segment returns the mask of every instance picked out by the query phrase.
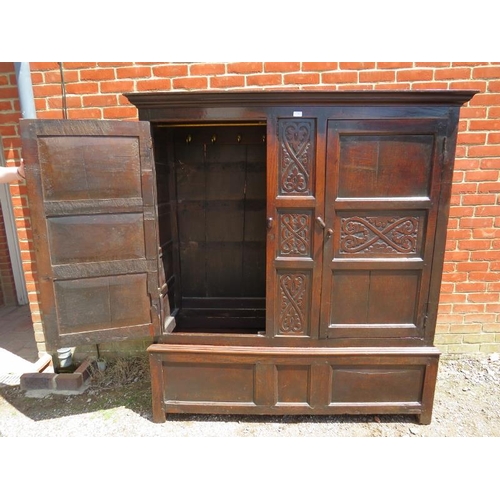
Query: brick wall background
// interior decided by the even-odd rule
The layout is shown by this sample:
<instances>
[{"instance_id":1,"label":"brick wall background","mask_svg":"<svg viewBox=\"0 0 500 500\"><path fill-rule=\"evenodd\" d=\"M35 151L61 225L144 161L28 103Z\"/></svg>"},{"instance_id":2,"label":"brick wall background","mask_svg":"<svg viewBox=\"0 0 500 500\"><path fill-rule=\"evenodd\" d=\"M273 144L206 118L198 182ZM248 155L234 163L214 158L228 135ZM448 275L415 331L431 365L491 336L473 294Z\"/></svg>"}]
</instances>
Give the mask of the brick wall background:
<instances>
[{"instance_id":1,"label":"brick wall background","mask_svg":"<svg viewBox=\"0 0 500 500\"><path fill-rule=\"evenodd\" d=\"M500 63L472 62L243 62L228 63L68 62L63 64L68 119L114 119L137 120L137 111L121 93L127 92L260 89L364 90L474 89L480 91L461 111L447 247L436 338L436 343L443 352L500 352ZM9 164L16 164L21 156L18 129L19 110L13 63L0 63L0 130ZM36 270L32 262L29 212L26 205L25 185L11 185L36 336L40 349L44 348L36 291ZM59 65L53 62L30 63L38 118L63 118L61 77Z\"/></svg>"},{"instance_id":2,"label":"brick wall background","mask_svg":"<svg viewBox=\"0 0 500 500\"><path fill-rule=\"evenodd\" d=\"M5 305L10 306L17 305L17 299L14 278L10 261L10 257L2 210L0 207L0 307Z\"/></svg>"},{"instance_id":3,"label":"brick wall background","mask_svg":"<svg viewBox=\"0 0 500 500\"><path fill-rule=\"evenodd\" d=\"M14 166L19 164L20 152L20 144L18 123L21 116L19 108L17 85L13 63L0 63L0 139L2 143L6 166ZM5 305L17 305L17 299L14 278L11 264L2 211L0 207L0 306ZM29 222L25 222L22 207L26 207L26 197L25 186L19 186L16 182L10 185L11 194L17 218L16 222L20 237L25 234L25 228L29 227ZM28 244L26 237L24 243L26 249ZM30 260L27 254L25 260Z\"/></svg>"}]
</instances>

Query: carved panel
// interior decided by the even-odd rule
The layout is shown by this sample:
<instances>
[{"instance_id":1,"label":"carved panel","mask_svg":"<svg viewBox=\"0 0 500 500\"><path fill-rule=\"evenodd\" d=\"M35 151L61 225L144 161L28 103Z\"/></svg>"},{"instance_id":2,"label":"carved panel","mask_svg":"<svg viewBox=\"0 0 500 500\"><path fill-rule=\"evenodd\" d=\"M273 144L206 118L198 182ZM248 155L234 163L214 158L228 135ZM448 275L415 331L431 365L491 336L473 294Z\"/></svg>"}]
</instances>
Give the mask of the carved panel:
<instances>
[{"instance_id":1,"label":"carved panel","mask_svg":"<svg viewBox=\"0 0 500 500\"><path fill-rule=\"evenodd\" d=\"M396 216L378 215L376 216L353 216L341 218L340 243L339 253L348 255L357 254L396 254L413 255L417 253L419 243L418 239L420 226L420 216Z\"/></svg>"},{"instance_id":2,"label":"carved panel","mask_svg":"<svg viewBox=\"0 0 500 500\"><path fill-rule=\"evenodd\" d=\"M305 272L299 272L295 273L285 273L279 274L279 308L279 326L278 330L280 335L304 335L308 334L308 316L309 306L310 284L309 274Z\"/></svg>"},{"instance_id":3,"label":"carved panel","mask_svg":"<svg viewBox=\"0 0 500 500\"><path fill-rule=\"evenodd\" d=\"M311 213L279 213L279 256L288 257L309 257L311 254L311 237L312 233L311 222Z\"/></svg>"},{"instance_id":4,"label":"carved panel","mask_svg":"<svg viewBox=\"0 0 500 500\"><path fill-rule=\"evenodd\" d=\"M279 131L280 151L279 180L279 195L305 196L312 195L312 191L314 171L315 127L314 120L300 119L302 120L281 120Z\"/></svg>"}]
</instances>

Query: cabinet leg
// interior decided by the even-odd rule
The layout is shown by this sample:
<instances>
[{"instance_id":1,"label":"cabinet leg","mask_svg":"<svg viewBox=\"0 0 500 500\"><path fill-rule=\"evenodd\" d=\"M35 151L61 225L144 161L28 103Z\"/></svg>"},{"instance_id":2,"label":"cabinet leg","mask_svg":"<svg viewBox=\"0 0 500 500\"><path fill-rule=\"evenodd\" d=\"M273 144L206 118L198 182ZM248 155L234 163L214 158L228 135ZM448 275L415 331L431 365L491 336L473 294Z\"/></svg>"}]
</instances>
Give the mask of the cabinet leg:
<instances>
[{"instance_id":1,"label":"cabinet leg","mask_svg":"<svg viewBox=\"0 0 500 500\"><path fill-rule=\"evenodd\" d=\"M434 356L428 361L425 372L422 400L422 411L418 418L419 424L428 425L431 423L434 400L434 396L436 384L439 357L439 356Z\"/></svg>"},{"instance_id":2,"label":"cabinet leg","mask_svg":"<svg viewBox=\"0 0 500 500\"><path fill-rule=\"evenodd\" d=\"M424 425L428 425L431 423L432 419L432 411L425 411L423 412L417 416L417 420L419 424Z\"/></svg>"},{"instance_id":3,"label":"cabinet leg","mask_svg":"<svg viewBox=\"0 0 500 500\"><path fill-rule=\"evenodd\" d=\"M163 382L162 363L160 357L154 354L149 354L150 366L151 385L152 393L152 407L153 423L162 423L166 422L166 415L163 403Z\"/></svg>"},{"instance_id":4,"label":"cabinet leg","mask_svg":"<svg viewBox=\"0 0 500 500\"><path fill-rule=\"evenodd\" d=\"M166 421L166 414L161 405L156 405L154 400L153 402L153 417L152 419L154 423L165 423Z\"/></svg>"}]
</instances>

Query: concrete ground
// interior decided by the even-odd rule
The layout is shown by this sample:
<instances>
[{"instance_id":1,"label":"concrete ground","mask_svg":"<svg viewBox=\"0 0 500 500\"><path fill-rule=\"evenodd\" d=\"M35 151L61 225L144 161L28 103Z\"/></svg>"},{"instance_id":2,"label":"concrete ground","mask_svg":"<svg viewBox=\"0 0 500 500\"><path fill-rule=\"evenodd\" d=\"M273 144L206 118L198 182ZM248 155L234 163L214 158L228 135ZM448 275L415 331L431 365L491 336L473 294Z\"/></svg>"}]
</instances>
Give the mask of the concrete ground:
<instances>
[{"instance_id":1,"label":"concrete ground","mask_svg":"<svg viewBox=\"0 0 500 500\"><path fill-rule=\"evenodd\" d=\"M130 359L110 366L102 373L96 374L87 390L79 395L50 394L41 398L29 397L19 386L19 375L26 370L34 370L37 354L28 307L0 309L0 437L278 437L500 437L500 353L484 354L443 355L440 361L432 424L418 425L414 417L402 415L363 415L311 417L305 416L170 415L164 424L152 423L151 391L149 371L144 359L135 365ZM434 455L440 456L441 450Z\"/></svg>"},{"instance_id":2,"label":"concrete ground","mask_svg":"<svg viewBox=\"0 0 500 500\"><path fill-rule=\"evenodd\" d=\"M13 385L19 384L19 378L22 373L33 372L38 371L36 362L39 360L38 352L34 336L33 326L29 306L10 307L0 307L0 386Z\"/></svg>"}]
</instances>

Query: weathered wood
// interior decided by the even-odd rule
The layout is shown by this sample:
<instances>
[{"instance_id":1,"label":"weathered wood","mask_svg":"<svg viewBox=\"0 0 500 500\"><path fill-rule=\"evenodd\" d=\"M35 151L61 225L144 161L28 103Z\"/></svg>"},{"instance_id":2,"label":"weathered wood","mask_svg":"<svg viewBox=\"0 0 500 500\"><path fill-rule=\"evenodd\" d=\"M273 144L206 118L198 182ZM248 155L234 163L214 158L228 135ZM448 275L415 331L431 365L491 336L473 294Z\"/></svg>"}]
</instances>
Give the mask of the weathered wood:
<instances>
[{"instance_id":1,"label":"weathered wood","mask_svg":"<svg viewBox=\"0 0 500 500\"><path fill-rule=\"evenodd\" d=\"M259 348L255 347L171 345L160 344L148 347L149 358L162 365L163 377L156 369L152 383L159 401L154 402L157 407L163 405L166 413L242 413L267 415L276 414L372 414L391 413L414 414L427 424L432 408L432 397L439 351L434 348L413 349L335 348Z\"/></svg>"},{"instance_id":2,"label":"weathered wood","mask_svg":"<svg viewBox=\"0 0 500 500\"><path fill-rule=\"evenodd\" d=\"M282 359L276 350L265 363L276 362L274 371L266 364L266 373L276 373L273 392L284 397L268 412L299 413L405 412L419 414L422 422L430 421L428 401L432 400L438 355L435 350L431 362L412 369L411 356L432 346L442 264L452 155L455 145L458 107L473 96L474 92L425 92L263 93L193 95L169 94L128 95L131 101L138 106L140 117L157 123L202 124L204 120L265 120L267 124L267 246L266 330L254 336L223 330L218 331L213 320L199 323L199 332L174 330L164 342L183 345L182 361L196 366L214 359L210 350L243 348L258 351L261 360L268 349L289 349ZM166 411L227 412L260 412L252 401L231 406L208 400L205 404L182 402L166 404ZM348 349L368 348L365 367L335 369L332 365L318 363L335 346L338 357ZM400 350L399 368L379 366L380 357L390 345ZM296 354L305 348L315 351L309 367L296 364ZM232 351L232 363L248 364L248 356ZM190 210L203 210L203 204L194 200ZM195 344L204 345L196 354L191 350ZM330 385L333 378L342 381L340 386ZM266 401L265 395L258 389L259 401ZM200 260L192 262L194 275ZM223 363L224 357L216 356L216 363ZM421 394L426 403L415 402ZM190 229L197 231L194 219ZM327 396L324 387L332 387Z\"/></svg>"},{"instance_id":3,"label":"weathered wood","mask_svg":"<svg viewBox=\"0 0 500 500\"><path fill-rule=\"evenodd\" d=\"M423 387L422 400L422 411L418 419L419 423L427 425L431 423L432 419L432 411L433 407L436 381L438 369L438 358L430 359L426 367Z\"/></svg>"},{"instance_id":4,"label":"weathered wood","mask_svg":"<svg viewBox=\"0 0 500 500\"><path fill-rule=\"evenodd\" d=\"M199 111L212 108L243 108L255 107L264 109L277 106L287 106L292 108L298 106L315 106L326 107L338 105L353 104L364 106L387 104L415 104L423 106L431 104L444 105L461 105L471 99L476 92L466 90L444 91L381 91L311 92L281 91L235 92L203 92L199 93L171 92L126 93L126 97L141 110L152 109L163 110L170 107L189 108L195 108ZM199 112L200 118L206 121L208 118ZM176 118L181 122L182 114ZM442 111L437 106L435 111ZM447 110L442 110L445 115Z\"/></svg>"},{"instance_id":5,"label":"weathered wood","mask_svg":"<svg viewBox=\"0 0 500 500\"><path fill-rule=\"evenodd\" d=\"M356 337L370 343L377 335L407 338L412 336L425 337L424 325L434 244L443 156L437 153L446 131L446 121L439 119L408 118L388 120L329 121L327 163L332 174L327 177L325 225L331 229L331 236L325 243L320 337L336 338ZM430 203L425 210L413 211L415 199L429 199ZM336 204L345 199L349 199L349 211ZM365 202L381 198L375 209ZM415 259L420 259L421 265L415 265ZM397 330L397 325L408 325Z\"/></svg>"},{"instance_id":6,"label":"weathered wood","mask_svg":"<svg viewBox=\"0 0 500 500\"><path fill-rule=\"evenodd\" d=\"M272 408L276 403L276 382L277 374L275 365L271 363L261 363L257 362L255 366L254 399L256 405Z\"/></svg>"},{"instance_id":7,"label":"weathered wood","mask_svg":"<svg viewBox=\"0 0 500 500\"><path fill-rule=\"evenodd\" d=\"M161 333L158 315L158 242L155 215L155 195L149 124L113 121L21 120L23 149L34 236L34 247L40 282L40 302L47 347L51 351L60 347L120 340L137 337L157 336Z\"/></svg>"},{"instance_id":8,"label":"weathered wood","mask_svg":"<svg viewBox=\"0 0 500 500\"><path fill-rule=\"evenodd\" d=\"M60 135L60 122L37 122L37 131L23 133L30 203L34 208L33 225L39 271L44 325L52 345L107 339L141 332L156 335L161 326L156 313L162 309L163 344L150 346L154 421L161 421L171 412L275 414L318 414L399 413L416 415L422 424L431 421L439 352L433 345L445 244L459 108L476 93L471 91L373 92L230 92L126 94L139 109L139 117L152 123L156 163L155 173L148 135L130 133L132 124L69 122L64 133L84 139L70 146ZM108 225L122 235L103 249L98 248ZM94 175L87 178L96 154L104 157ZM74 283L85 283L88 291L79 299ZM114 296L112 283L128 288ZM108 304L113 314L107 316L101 304ZM90 303L92 314L83 315Z\"/></svg>"},{"instance_id":9,"label":"weathered wood","mask_svg":"<svg viewBox=\"0 0 500 500\"><path fill-rule=\"evenodd\" d=\"M152 398L152 406L153 422L158 423L164 423L166 420L166 415L163 403L163 396L162 392L163 388L162 380L163 382L162 360L160 355L156 354L149 355L151 380Z\"/></svg>"}]
</instances>

